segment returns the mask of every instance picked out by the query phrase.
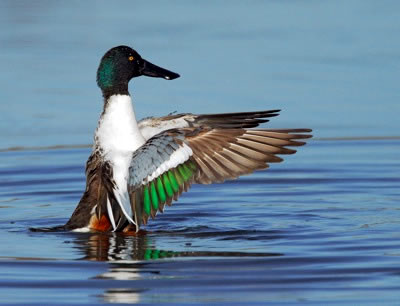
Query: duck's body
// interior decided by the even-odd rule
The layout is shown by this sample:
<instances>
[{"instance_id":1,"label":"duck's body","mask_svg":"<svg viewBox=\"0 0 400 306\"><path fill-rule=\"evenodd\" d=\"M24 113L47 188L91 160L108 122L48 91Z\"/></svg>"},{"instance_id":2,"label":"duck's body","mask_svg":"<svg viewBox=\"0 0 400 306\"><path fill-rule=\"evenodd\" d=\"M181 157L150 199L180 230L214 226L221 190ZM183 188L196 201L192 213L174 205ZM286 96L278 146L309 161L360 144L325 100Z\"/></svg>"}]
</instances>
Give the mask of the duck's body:
<instances>
[{"instance_id":1,"label":"duck's body","mask_svg":"<svg viewBox=\"0 0 400 306\"><path fill-rule=\"evenodd\" d=\"M263 129L251 129L277 115L279 110L255 112L199 115L189 114L170 115L159 118L150 118L137 122L128 88L128 82L132 77L143 75L173 79L179 75L151 64L143 59L132 48L121 46L109 50L101 61L97 78L104 97L104 108L95 133L95 141L92 153L87 162L86 171L86 190L72 216L65 226L67 230L86 231L139 231L141 224L145 224L150 216L154 218L158 211L162 212L165 204L169 205L185 190L193 183L206 183L219 182L268 167L268 163L283 161L274 154L291 154L297 152L284 146L301 146L305 143L294 139L310 138L308 129L269 130Z\"/></svg>"}]
</instances>

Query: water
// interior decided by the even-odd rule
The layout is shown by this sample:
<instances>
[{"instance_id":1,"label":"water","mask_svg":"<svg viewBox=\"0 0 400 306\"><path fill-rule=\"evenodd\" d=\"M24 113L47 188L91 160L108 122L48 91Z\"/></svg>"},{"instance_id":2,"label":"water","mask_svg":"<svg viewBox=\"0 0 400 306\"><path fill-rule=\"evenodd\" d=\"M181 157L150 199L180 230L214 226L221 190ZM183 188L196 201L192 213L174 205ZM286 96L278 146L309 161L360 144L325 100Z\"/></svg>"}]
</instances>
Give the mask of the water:
<instances>
[{"instance_id":1,"label":"water","mask_svg":"<svg viewBox=\"0 0 400 306\"><path fill-rule=\"evenodd\" d=\"M400 214L399 105L400 3L395 1L354 1L340 2L296 1L210 2L180 2L86 1L82 2L0 1L0 84L1 112L0 129L0 304L36 304L153 303L231 303L389 305L400 301ZM167 114L172 111L201 113L283 108L282 114L270 122L270 128L309 127L314 129L314 138L294 156L287 156L284 163L225 184L195 186L146 227L147 233L136 237L111 234L52 232L33 232L29 228L61 225L67 221L85 188L84 166L102 103L94 76L100 58L107 49L118 44L133 45L148 60L182 74L181 78L170 82L146 78L136 80L131 86L138 117Z\"/></svg>"},{"instance_id":2,"label":"water","mask_svg":"<svg viewBox=\"0 0 400 306\"><path fill-rule=\"evenodd\" d=\"M0 296L2 301L27 303L27 296L30 303L65 301L69 303L122 302L136 303L161 302L187 303L258 302L288 303L292 302L335 303L396 303L399 297L400 283L399 207L400 163L397 157L400 146L400 140L381 140L377 141L313 141L297 155L288 157L286 162L239 180L219 185L195 186L174 205L147 226L147 234L136 237L126 237L116 234L85 234L62 232L52 233L32 232L27 228L64 224L71 213L84 187L83 162L89 153L89 149L66 149L33 151L1 152L0 178L3 183L0 187L1 210L0 227Z\"/></svg>"}]
</instances>

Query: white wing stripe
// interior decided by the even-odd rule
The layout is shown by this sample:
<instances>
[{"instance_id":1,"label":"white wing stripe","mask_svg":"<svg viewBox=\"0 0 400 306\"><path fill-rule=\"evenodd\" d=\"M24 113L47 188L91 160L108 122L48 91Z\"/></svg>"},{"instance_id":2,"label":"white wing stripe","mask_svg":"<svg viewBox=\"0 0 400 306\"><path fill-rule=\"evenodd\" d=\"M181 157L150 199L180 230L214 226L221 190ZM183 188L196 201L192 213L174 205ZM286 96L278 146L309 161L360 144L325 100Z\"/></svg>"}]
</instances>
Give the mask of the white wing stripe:
<instances>
[{"instance_id":1,"label":"white wing stripe","mask_svg":"<svg viewBox=\"0 0 400 306\"><path fill-rule=\"evenodd\" d=\"M142 184L147 184L145 183L150 182L156 178L170 169L174 168L180 164L183 163L189 159L189 157L193 155L193 151L192 150L189 146L184 143L183 142L183 146L182 146L177 150L173 152L168 160L164 162L150 175L144 180Z\"/></svg>"}]
</instances>

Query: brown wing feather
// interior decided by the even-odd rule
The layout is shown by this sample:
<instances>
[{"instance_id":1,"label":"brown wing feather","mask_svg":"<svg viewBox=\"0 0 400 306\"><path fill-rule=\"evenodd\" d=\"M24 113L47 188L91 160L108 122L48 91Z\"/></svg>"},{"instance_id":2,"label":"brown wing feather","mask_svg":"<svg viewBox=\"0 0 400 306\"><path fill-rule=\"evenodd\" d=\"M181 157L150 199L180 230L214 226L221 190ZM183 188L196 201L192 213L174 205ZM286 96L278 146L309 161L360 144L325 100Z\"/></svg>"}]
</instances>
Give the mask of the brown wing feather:
<instances>
[{"instance_id":1,"label":"brown wing feather","mask_svg":"<svg viewBox=\"0 0 400 306\"><path fill-rule=\"evenodd\" d=\"M294 154L296 150L285 148L292 146L300 146L306 143L297 139L303 139L310 138L309 129L287 129L283 130L257 129L221 129L203 128L201 129L187 129L186 140L194 153L193 157L199 168L199 172L195 179L197 183L207 184L215 182L222 182L227 179L232 179L244 174L248 174L254 171L268 167L268 163L275 162L281 162L283 159L275 155L286 154Z\"/></svg>"},{"instance_id":2,"label":"brown wing feather","mask_svg":"<svg viewBox=\"0 0 400 306\"><path fill-rule=\"evenodd\" d=\"M210 114L206 114L196 115L193 124L193 126L197 127L202 126L207 126L213 128L222 128L226 129L243 128L250 128L255 127L262 123L265 123L269 121L267 118L278 116L280 110L266 110L268 111L248 112L226 113Z\"/></svg>"},{"instance_id":3,"label":"brown wing feather","mask_svg":"<svg viewBox=\"0 0 400 306\"><path fill-rule=\"evenodd\" d=\"M87 161L86 168L86 189L78 205L67 223L66 223L65 228L69 230L88 226L96 230L105 231L110 230L111 224L108 218L107 207L107 196L113 200L113 193L114 183L112 180L112 170L110 165L102 161L98 151L94 151ZM114 212L114 215L121 215L117 212ZM117 208L119 205L112 205ZM95 208L95 214L92 213Z\"/></svg>"}]
</instances>

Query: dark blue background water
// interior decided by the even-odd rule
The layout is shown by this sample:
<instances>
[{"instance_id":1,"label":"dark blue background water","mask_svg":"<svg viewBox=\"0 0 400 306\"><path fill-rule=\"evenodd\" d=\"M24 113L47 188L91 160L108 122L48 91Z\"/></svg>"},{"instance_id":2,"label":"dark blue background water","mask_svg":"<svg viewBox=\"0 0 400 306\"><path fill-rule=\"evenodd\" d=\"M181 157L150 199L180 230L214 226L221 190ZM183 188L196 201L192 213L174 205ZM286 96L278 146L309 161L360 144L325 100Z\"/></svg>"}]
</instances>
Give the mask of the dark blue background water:
<instances>
[{"instance_id":1,"label":"dark blue background water","mask_svg":"<svg viewBox=\"0 0 400 306\"><path fill-rule=\"evenodd\" d=\"M214 303L329 304L398 304L400 288L399 129L400 5L395 1L342 1L328 2L308 1L220 2L162 1L158 2L104 1L1 1L0 6L0 112L0 302L26 304L139 302ZM102 104L100 93L95 83L95 73L100 58L107 49L118 44L132 45L147 59L181 74L182 78L170 82L146 78L138 79L130 86L138 116L161 115L174 111L199 113L283 108L282 114L270 123L270 127L312 127L316 138L283 163L274 165L270 169L221 185L195 186L176 203L147 227L147 235L136 237L92 234L31 232L28 228L63 224L68 219L84 188L84 165Z\"/></svg>"}]
</instances>

